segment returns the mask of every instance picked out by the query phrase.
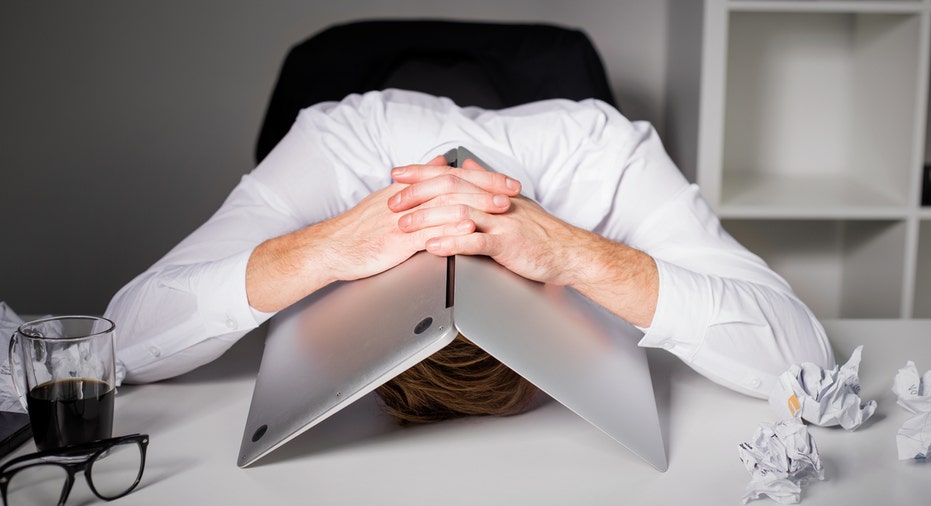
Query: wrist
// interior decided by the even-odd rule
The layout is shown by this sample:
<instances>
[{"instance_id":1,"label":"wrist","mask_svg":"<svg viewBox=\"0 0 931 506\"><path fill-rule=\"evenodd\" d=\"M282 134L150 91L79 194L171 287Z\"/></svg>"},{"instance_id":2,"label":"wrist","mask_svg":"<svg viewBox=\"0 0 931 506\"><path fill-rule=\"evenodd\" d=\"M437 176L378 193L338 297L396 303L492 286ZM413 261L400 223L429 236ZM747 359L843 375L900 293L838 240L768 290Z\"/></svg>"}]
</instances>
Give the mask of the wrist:
<instances>
[{"instance_id":1,"label":"wrist","mask_svg":"<svg viewBox=\"0 0 931 506\"><path fill-rule=\"evenodd\" d=\"M333 282L345 279L343 264L339 244L330 230L331 222L321 222L297 231L297 242L293 244L292 257L293 264L289 274L295 278L303 280L308 294Z\"/></svg>"}]
</instances>

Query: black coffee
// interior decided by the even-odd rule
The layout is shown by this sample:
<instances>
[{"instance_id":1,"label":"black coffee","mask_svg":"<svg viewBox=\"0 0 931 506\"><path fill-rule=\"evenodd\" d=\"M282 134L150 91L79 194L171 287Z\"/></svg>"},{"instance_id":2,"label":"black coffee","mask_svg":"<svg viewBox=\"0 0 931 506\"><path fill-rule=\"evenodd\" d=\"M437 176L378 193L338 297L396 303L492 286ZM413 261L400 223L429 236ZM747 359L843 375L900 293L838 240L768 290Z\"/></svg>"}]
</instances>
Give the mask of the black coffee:
<instances>
[{"instance_id":1,"label":"black coffee","mask_svg":"<svg viewBox=\"0 0 931 506\"><path fill-rule=\"evenodd\" d=\"M39 450L48 450L111 437L115 392L112 386L99 380L76 378L45 383L30 390L27 396L27 404L35 443Z\"/></svg>"}]
</instances>

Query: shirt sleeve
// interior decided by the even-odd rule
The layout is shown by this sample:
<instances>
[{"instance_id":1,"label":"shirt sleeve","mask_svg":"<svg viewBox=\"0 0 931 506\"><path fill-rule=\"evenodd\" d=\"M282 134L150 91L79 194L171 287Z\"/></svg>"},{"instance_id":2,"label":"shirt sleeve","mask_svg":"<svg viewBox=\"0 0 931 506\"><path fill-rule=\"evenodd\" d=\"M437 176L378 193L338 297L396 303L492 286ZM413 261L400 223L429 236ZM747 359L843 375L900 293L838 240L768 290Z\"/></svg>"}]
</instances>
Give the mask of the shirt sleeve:
<instances>
[{"instance_id":1,"label":"shirt sleeve","mask_svg":"<svg viewBox=\"0 0 931 506\"><path fill-rule=\"evenodd\" d=\"M117 359L126 370L126 382L145 382L154 381L184 373L216 358L246 333L261 324L269 315L253 310L248 303L245 290L245 270L252 249L267 237L258 233L260 226L275 222L274 230L287 228L290 220L284 215L279 216L267 206L261 211L269 196L253 178L246 176L215 215L156 264L135 278L114 296L104 314L117 324L116 350Z\"/></svg>"},{"instance_id":2,"label":"shirt sleeve","mask_svg":"<svg viewBox=\"0 0 931 506\"><path fill-rule=\"evenodd\" d=\"M659 275L659 294L654 318L640 342L641 346L662 348L674 354L695 370L719 384L743 393L763 398L768 396L779 375L795 363L812 362L826 368L834 367L834 357L822 326L785 280L769 268L761 258L749 251L728 234L695 185L688 183L669 158L654 130L646 124L631 123L609 111L604 124L618 123L619 135L625 142L606 151L617 153L617 178L614 192L603 190L608 211L605 218L592 227L601 234L648 253L655 261Z\"/></svg>"},{"instance_id":3,"label":"shirt sleeve","mask_svg":"<svg viewBox=\"0 0 931 506\"><path fill-rule=\"evenodd\" d=\"M654 257L659 274L659 297L653 321L640 342L642 346L663 348L677 356L694 369L715 382L737 391L762 398L768 397L780 374L794 364L811 361L827 369L834 366L834 358L823 328L804 303L799 300L784 280L775 273L758 257L742 247L726 233L709 207L692 184L646 220L631 242Z\"/></svg>"},{"instance_id":4,"label":"shirt sleeve","mask_svg":"<svg viewBox=\"0 0 931 506\"><path fill-rule=\"evenodd\" d=\"M150 382L182 374L217 358L241 337L273 315L254 310L248 303L245 286L246 265L254 248L265 240L285 234L340 212L351 204L340 191L340 182L330 173L333 169L324 150L318 149L313 138L300 128L294 128L251 174L245 176L214 215L155 264L122 288L112 299L105 314L117 324L116 353L127 382ZM306 204L299 208L290 197L287 184L303 187Z\"/></svg>"},{"instance_id":5,"label":"shirt sleeve","mask_svg":"<svg viewBox=\"0 0 931 506\"><path fill-rule=\"evenodd\" d=\"M248 302L245 286L246 266L254 248L264 241L341 214L370 193L389 184L392 161L388 147L405 148L413 143L382 138L421 131L425 119L441 125L442 112L416 105L427 97L417 95L411 112L402 100L403 113L390 129L385 124L381 94L373 93L351 96L340 103L323 103L301 111L291 130L252 173L245 176L214 215L155 264L122 288L112 299L105 314L117 323L117 360L127 382L150 382L182 374L217 358L245 334L272 316L253 309ZM409 163L426 161L429 154L438 148L428 143L423 150L408 150L394 156ZM453 108L451 102L445 101L445 109Z\"/></svg>"}]
</instances>

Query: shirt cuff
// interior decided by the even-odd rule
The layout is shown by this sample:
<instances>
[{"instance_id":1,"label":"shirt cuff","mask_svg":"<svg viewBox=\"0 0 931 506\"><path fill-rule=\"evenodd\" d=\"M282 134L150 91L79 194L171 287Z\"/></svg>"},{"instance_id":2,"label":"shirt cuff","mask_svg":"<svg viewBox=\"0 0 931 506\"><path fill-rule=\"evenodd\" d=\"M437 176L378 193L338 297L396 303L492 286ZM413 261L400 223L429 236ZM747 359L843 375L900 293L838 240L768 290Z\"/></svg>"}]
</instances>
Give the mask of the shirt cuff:
<instances>
[{"instance_id":1,"label":"shirt cuff","mask_svg":"<svg viewBox=\"0 0 931 506\"><path fill-rule=\"evenodd\" d=\"M260 325L269 319L278 312L264 312L256 309L250 306L251 312L256 326Z\"/></svg>"},{"instance_id":2,"label":"shirt cuff","mask_svg":"<svg viewBox=\"0 0 931 506\"><path fill-rule=\"evenodd\" d=\"M168 268L153 279L144 279L134 289L144 294L122 302L122 307L117 309L124 321L118 323L118 332L137 334L122 340L122 346L116 351L126 380L132 382L142 381L138 371L151 371L154 364L170 359L179 368L189 370L204 363L214 356L205 352L203 361L190 355L183 365L178 358L179 353L206 342L214 343L217 349L226 349L238 338L259 325L247 300L245 288L246 267L252 249L219 260ZM144 299L160 308L159 315L149 314L137 309ZM163 378L170 374L145 376Z\"/></svg>"},{"instance_id":3,"label":"shirt cuff","mask_svg":"<svg viewBox=\"0 0 931 506\"><path fill-rule=\"evenodd\" d=\"M713 313L711 289L708 277L659 259L654 259L658 270L659 286L657 305L651 325L641 329L645 334L638 344L644 347L662 348L673 353L689 363L702 345Z\"/></svg>"},{"instance_id":4,"label":"shirt cuff","mask_svg":"<svg viewBox=\"0 0 931 506\"><path fill-rule=\"evenodd\" d=\"M248 250L222 260L213 262L198 272L197 278L191 284L197 299L198 314L205 327L207 335L220 335L240 331L247 331L256 327L266 319L262 312L256 311L249 305L245 287L246 269L252 251Z\"/></svg>"}]
</instances>

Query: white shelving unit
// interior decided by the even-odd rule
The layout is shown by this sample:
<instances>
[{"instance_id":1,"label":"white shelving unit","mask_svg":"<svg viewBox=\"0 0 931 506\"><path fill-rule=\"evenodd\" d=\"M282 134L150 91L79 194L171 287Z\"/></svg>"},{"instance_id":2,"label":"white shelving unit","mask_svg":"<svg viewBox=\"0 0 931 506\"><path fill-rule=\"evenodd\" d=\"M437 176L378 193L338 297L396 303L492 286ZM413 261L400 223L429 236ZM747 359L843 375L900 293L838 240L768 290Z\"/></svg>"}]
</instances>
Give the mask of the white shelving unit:
<instances>
[{"instance_id":1,"label":"white shelving unit","mask_svg":"<svg viewBox=\"0 0 931 506\"><path fill-rule=\"evenodd\" d=\"M700 70L670 86L670 104L685 103L681 98L692 87L698 87L698 110L684 112L667 126L678 140L679 163L687 175L693 176L731 234L762 257L789 282L818 316L826 318L903 318L931 316L931 210L921 208L922 167L931 157L931 137L927 129L929 65L931 46L931 0L871 1L785 0L705 0L699 30L680 30L670 35L671 62L698 59Z\"/></svg>"}]
</instances>

